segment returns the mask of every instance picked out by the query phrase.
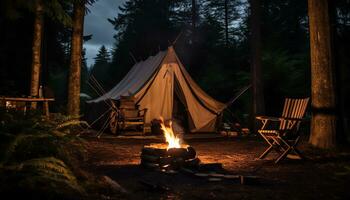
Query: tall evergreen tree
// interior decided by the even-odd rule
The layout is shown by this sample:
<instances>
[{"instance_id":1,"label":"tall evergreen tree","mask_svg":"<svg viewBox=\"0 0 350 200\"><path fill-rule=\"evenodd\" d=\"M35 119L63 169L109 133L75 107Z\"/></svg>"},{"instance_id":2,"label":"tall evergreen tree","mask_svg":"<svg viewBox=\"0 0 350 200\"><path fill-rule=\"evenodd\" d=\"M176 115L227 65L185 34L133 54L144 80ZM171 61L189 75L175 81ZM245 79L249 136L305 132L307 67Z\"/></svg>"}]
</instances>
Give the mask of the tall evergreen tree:
<instances>
[{"instance_id":1,"label":"tall evergreen tree","mask_svg":"<svg viewBox=\"0 0 350 200\"><path fill-rule=\"evenodd\" d=\"M73 21L72 23L73 27L71 41L71 53L70 68L68 82L68 97L67 114L73 116L79 116L80 112L80 107L81 73L83 61L83 39L84 18L86 9L86 5L92 5L96 0L73 0Z\"/></svg>"},{"instance_id":2,"label":"tall evergreen tree","mask_svg":"<svg viewBox=\"0 0 350 200\"><path fill-rule=\"evenodd\" d=\"M192 0L191 11L192 24L191 22L192 27L193 31L196 27L197 22L198 18L198 14L196 13L198 13L197 9L198 11L196 0Z\"/></svg>"},{"instance_id":3,"label":"tall evergreen tree","mask_svg":"<svg viewBox=\"0 0 350 200\"><path fill-rule=\"evenodd\" d=\"M251 65L252 79L253 101L253 115L254 117L258 115L264 114L264 98L262 77L261 62L261 33L260 29L261 23L261 17L260 13L261 7L260 0L250 0L251 12L251 49Z\"/></svg>"},{"instance_id":4,"label":"tall evergreen tree","mask_svg":"<svg viewBox=\"0 0 350 200\"><path fill-rule=\"evenodd\" d=\"M38 96L39 94L40 73L41 67L41 53L43 29L44 22L43 21L43 11L44 7L42 1L43 0L36 0L35 3L35 10L34 31L33 37L32 56L32 61L31 78L30 95L34 97ZM32 103L32 109L36 109L36 103Z\"/></svg>"},{"instance_id":5,"label":"tall evergreen tree","mask_svg":"<svg viewBox=\"0 0 350 200\"><path fill-rule=\"evenodd\" d=\"M41 0L27 1L23 0L13 1L4 0L3 4L6 8L7 16L11 18L15 18L19 16L19 11L22 7L32 11L34 14L34 21L32 49L32 56L30 86L30 96L38 96L39 87L40 83L40 77L42 62L42 48L43 44L44 14L48 16L52 19L60 21L63 24L68 25L70 22L70 18L67 13L63 8L63 5L67 2L63 2L56 0L51 0L45 1ZM36 103L32 103L32 108L36 108Z\"/></svg>"},{"instance_id":6,"label":"tall evergreen tree","mask_svg":"<svg viewBox=\"0 0 350 200\"><path fill-rule=\"evenodd\" d=\"M170 21L170 17L171 13L170 9L171 1L149 0L130 0L125 2L121 8L120 6L121 13L119 13L117 18L109 19L110 23L115 27L116 33L115 38L116 40L115 47L112 51L112 62L110 70L110 74L113 74L113 79L108 80L111 88L112 86L121 80L135 62L131 55L131 54L139 61L148 57L149 56L154 54L161 49L165 49L178 33L178 31L173 31L174 26Z\"/></svg>"},{"instance_id":7,"label":"tall evergreen tree","mask_svg":"<svg viewBox=\"0 0 350 200\"><path fill-rule=\"evenodd\" d=\"M234 42L236 31L241 31L239 26L239 20L241 20L245 17L242 14L242 10L245 6L243 2L239 0L224 0L210 1L206 0L208 1L203 1L203 9L202 7L203 12L210 16L215 18L217 21L221 23L222 29L222 42L224 42L226 46L227 47L230 43Z\"/></svg>"},{"instance_id":8,"label":"tall evergreen tree","mask_svg":"<svg viewBox=\"0 0 350 200\"><path fill-rule=\"evenodd\" d=\"M81 75L82 61L83 39L83 29L85 10L85 1L81 0L77 0L74 2L73 13L73 28L71 46L71 59L69 76L68 83L68 107L67 111L68 115L75 116L79 116L80 112L80 93Z\"/></svg>"},{"instance_id":9,"label":"tall evergreen tree","mask_svg":"<svg viewBox=\"0 0 350 200\"><path fill-rule=\"evenodd\" d=\"M106 89L107 85L107 80L109 77L108 71L110 66L110 55L108 51L104 45L102 45L99 50L95 58L94 57L95 62L91 70L90 76L92 76L102 85L103 89Z\"/></svg>"},{"instance_id":10,"label":"tall evergreen tree","mask_svg":"<svg viewBox=\"0 0 350 200\"><path fill-rule=\"evenodd\" d=\"M308 0L308 8L310 32L311 66L311 101L312 111L311 128L310 143L316 147L325 148L335 147L336 143L336 119L335 110L336 112L335 73L332 59L331 40L331 34L329 16L328 0Z\"/></svg>"}]
</instances>

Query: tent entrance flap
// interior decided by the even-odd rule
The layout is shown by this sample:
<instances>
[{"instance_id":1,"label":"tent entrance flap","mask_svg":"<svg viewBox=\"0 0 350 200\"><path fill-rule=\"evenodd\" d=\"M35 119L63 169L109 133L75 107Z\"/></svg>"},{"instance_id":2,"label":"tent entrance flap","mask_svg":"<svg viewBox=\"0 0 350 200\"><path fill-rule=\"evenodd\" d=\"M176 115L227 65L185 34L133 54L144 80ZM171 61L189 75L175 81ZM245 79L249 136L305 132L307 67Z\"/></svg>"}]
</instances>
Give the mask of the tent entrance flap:
<instances>
[{"instance_id":1,"label":"tent entrance flap","mask_svg":"<svg viewBox=\"0 0 350 200\"><path fill-rule=\"evenodd\" d=\"M186 104L186 98L184 94L176 77L175 75L174 80L174 94L173 117L176 121L177 120L181 121L182 127L186 130L192 130L195 128L191 117L189 111L188 113L188 108Z\"/></svg>"}]
</instances>

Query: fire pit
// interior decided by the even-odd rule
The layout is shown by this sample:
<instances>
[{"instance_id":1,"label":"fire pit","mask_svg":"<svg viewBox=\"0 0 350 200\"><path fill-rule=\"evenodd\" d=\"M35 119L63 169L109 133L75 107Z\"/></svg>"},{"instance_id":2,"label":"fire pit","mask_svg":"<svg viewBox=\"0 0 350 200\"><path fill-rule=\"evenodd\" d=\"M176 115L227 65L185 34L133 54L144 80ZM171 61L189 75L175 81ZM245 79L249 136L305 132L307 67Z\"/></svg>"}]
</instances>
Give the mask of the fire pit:
<instances>
[{"instance_id":1,"label":"fire pit","mask_svg":"<svg viewBox=\"0 0 350 200\"><path fill-rule=\"evenodd\" d=\"M194 148L188 145L182 144L180 137L173 132L171 120L166 126L161 118L161 129L163 132L165 139L167 143L163 143L146 145L143 147L141 155L141 165L148 168L161 169L179 169L183 167L190 167L192 168L199 165L200 161L196 156L196 152Z\"/></svg>"},{"instance_id":2,"label":"fire pit","mask_svg":"<svg viewBox=\"0 0 350 200\"><path fill-rule=\"evenodd\" d=\"M167 144L149 144L151 145L144 146L142 150L141 157L141 165L150 168L154 168L165 169L169 168L174 169L178 169L184 167L194 167L198 165L200 161L196 156L196 150L190 146L185 145L179 148L173 148L167 149Z\"/></svg>"}]
</instances>

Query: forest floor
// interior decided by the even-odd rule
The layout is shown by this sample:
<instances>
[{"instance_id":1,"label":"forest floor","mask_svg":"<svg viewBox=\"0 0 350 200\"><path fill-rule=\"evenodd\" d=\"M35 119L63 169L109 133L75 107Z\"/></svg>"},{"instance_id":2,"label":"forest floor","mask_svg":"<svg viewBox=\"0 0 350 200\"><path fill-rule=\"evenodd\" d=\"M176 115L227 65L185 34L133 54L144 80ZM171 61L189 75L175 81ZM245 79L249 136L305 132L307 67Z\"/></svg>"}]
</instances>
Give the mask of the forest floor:
<instances>
[{"instance_id":1,"label":"forest floor","mask_svg":"<svg viewBox=\"0 0 350 200\"><path fill-rule=\"evenodd\" d=\"M109 137L103 138L86 137L86 146L88 158L82 165L86 170L97 175L107 175L128 191L124 199L251 199L350 199L349 185L350 181L350 149L345 149L334 151L322 151L314 149L304 143L300 144L300 149L308 159L302 160L285 160L278 164L274 164L273 159L276 154L272 154L263 160L257 158L267 147L260 137L240 138L230 138L192 139L185 142L195 148L198 156L202 163L221 163L226 173L229 174L260 177L256 184L241 184L235 181L225 181L211 182L206 178L201 178L180 172L173 174L169 174L140 167L140 153L143 145L160 142L156 139L130 139ZM160 186L165 190L145 186L144 182Z\"/></svg>"}]
</instances>

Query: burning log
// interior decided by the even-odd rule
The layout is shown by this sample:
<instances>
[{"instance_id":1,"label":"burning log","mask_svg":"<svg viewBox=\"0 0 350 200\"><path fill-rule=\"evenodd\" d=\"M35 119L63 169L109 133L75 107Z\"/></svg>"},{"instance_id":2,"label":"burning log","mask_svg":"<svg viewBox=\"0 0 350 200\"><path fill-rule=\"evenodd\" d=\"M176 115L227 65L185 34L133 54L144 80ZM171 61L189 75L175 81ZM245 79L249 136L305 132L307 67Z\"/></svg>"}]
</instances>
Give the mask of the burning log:
<instances>
[{"instance_id":1,"label":"burning log","mask_svg":"<svg viewBox=\"0 0 350 200\"><path fill-rule=\"evenodd\" d=\"M192 168L198 166L200 160L196 156L196 151L191 147L186 145L179 148L173 148L167 149L166 144L151 144L143 147L141 155L141 164L144 166L154 168L165 168L170 167L174 169L178 169L184 167L188 167Z\"/></svg>"},{"instance_id":2,"label":"burning log","mask_svg":"<svg viewBox=\"0 0 350 200\"><path fill-rule=\"evenodd\" d=\"M160 122L160 127L163 132L167 144L151 144L143 147L141 154L141 164L146 167L165 169L180 169L183 167L188 167L192 168L198 166L200 162L198 158L196 158L196 153L195 149L187 145L181 144L181 139L178 135L173 132L172 125L171 121L168 121L167 126L165 124L162 118L158 121Z\"/></svg>"}]
</instances>

